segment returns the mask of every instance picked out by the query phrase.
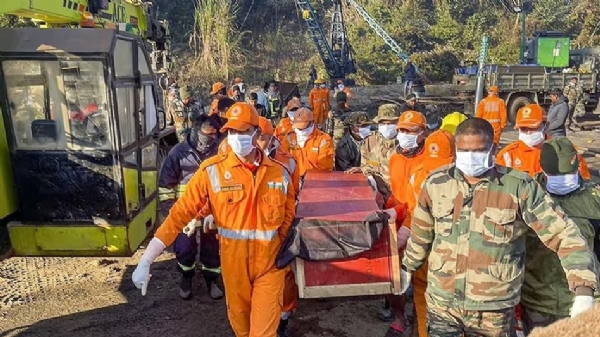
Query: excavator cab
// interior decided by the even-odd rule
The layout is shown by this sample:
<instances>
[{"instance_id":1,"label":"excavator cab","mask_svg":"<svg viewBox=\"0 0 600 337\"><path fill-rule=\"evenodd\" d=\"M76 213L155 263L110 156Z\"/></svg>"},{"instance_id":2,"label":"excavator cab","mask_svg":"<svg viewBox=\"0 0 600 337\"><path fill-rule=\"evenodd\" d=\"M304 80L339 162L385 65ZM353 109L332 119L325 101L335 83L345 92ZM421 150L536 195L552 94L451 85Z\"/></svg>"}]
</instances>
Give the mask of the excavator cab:
<instances>
[{"instance_id":1,"label":"excavator cab","mask_svg":"<svg viewBox=\"0 0 600 337\"><path fill-rule=\"evenodd\" d=\"M23 28L19 29L0 29L0 108L5 132L8 151L0 151L0 162L12 164L0 171L0 181L13 183L0 185L0 193L11 201L6 205L17 205L13 220L7 224L14 253L21 256L130 256L154 228L157 218L157 182L159 143L165 127L164 113L158 108L158 97L149 56L144 43L135 35L110 29L49 29Z\"/></svg>"}]
</instances>

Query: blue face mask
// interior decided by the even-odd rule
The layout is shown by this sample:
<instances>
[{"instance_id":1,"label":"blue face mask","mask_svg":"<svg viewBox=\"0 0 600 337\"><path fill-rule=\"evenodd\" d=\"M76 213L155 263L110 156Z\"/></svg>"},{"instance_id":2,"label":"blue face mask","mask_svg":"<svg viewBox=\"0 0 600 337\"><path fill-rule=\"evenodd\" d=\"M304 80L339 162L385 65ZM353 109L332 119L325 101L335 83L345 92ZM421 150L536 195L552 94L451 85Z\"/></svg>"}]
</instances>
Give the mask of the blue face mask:
<instances>
[{"instance_id":1,"label":"blue face mask","mask_svg":"<svg viewBox=\"0 0 600 337\"><path fill-rule=\"evenodd\" d=\"M295 111L287 111L287 115L289 118L292 123L294 120L295 115Z\"/></svg>"}]
</instances>

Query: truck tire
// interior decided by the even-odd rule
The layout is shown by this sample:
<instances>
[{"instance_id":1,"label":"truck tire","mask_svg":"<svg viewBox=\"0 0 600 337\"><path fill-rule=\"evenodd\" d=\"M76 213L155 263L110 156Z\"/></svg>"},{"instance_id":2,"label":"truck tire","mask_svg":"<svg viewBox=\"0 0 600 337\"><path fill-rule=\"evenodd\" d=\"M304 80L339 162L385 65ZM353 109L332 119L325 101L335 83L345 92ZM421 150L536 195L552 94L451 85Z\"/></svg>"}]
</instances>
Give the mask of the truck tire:
<instances>
[{"instance_id":1,"label":"truck tire","mask_svg":"<svg viewBox=\"0 0 600 337\"><path fill-rule=\"evenodd\" d=\"M511 99L510 105L508 109L508 119L511 124L515 123L518 110L524 106L532 103L532 102L528 97L520 96L512 100Z\"/></svg>"}]
</instances>

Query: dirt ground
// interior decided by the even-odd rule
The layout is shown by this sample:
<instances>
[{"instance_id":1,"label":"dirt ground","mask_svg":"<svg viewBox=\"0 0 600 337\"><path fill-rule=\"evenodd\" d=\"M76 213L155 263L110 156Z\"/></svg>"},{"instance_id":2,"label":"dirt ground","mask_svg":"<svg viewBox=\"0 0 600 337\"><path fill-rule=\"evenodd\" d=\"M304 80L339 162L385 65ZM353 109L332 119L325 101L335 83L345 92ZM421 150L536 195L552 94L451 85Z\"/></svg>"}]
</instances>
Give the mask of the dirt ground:
<instances>
[{"instance_id":1,"label":"dirt ground","mask_svg":"<svg viewBox=\"0 0 600 337\"><path fill-rule=\"evenodd\" d=\"M131 258L11 258L0 263L0 337L49 336L77 336L96 337L113 336L126 337L187 336L220 337L233 336L227 318L224 300L215 301L209 298L202 277L197 277L194 285L195 297L188 302L178 298L179 275L175 268L174 254L170 253L163 254L153 266L152 277L147 294L144 298L129 279L141 254L141 249ZM331 336L344 337L384 336L387 326L376 317L382 302L379 298L334 300L301 300L298 311L290 324L290 336L323 337Z\"/></svg>"},{"instance_id":2,"label":"dirt ground","mask_svg":"<svg viewBox=\"0 0 600 337\"><path fill-rule=\"evenodd\" d=\"M209 298L203 280L199 276L195 283L195 297L189 301L181 301L178 296L179 275L175 268L174 254L170 253L163 254L153 266L152 277L147 296L143 298L130 279L134 268L143 251L143 248L130 258L13 258L0 262L0 337L50 336L54 337L69 336L103 337L108 336L128 337L184 336L221 337L233 336L228 323L224 300L216 301ZM388 325L378 320L377 315L382 302L380 298L346 298L322 300L301 300L296 314L290 323L290 336L295 337L348 337L383 336ZM585 155L593 175L597 180L600 167L600 132L587 131L571 135L574 143L587 151ZM504 135L504 144L517 138L516 131L507 129Z\"/></svg>"}]
</instances>

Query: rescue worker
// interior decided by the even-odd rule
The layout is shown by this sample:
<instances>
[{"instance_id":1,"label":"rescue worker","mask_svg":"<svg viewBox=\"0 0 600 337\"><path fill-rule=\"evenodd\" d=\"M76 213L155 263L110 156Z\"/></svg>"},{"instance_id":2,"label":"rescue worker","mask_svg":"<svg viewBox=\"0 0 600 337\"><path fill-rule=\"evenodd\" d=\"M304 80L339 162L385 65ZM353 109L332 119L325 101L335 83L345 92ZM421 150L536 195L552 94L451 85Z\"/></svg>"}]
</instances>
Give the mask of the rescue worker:
<instances>
[{"instance_id":1,"label":"rescue worker","mask_svg":"<svg viewBox=\"0 0 600 337\"><path fill-rule=\"evenodd\" d=\"M275 126L282 117L282 112L284 101L278 85L275 81L271 81L269 85L269 90L267 96L269 103L269 110L270 116L269 118Z\"/></svg>"},{"instance_id":2,"label":"rescue worker","mask_svg":"<svg viewBox=\"0 0 600 337\"><path fill-rule=\"evenodd\" d=\"M300 181L297 163L293 156L285 151L279 142L274 136L274 130L271 122L267 118L259 118L259 126L261 130L261 135L257 140L257 144L271 160L278 163L287 169L291 177L293 186L297 197L299 190L299 185ZM295 277L293 272L290 268L285 275L285 283L283 293L283 306L280 321L277 331L277 337L288 337L287 330L289 319L296 310L298 298L298 288L295 282Z\"/></svg>"},{"instance_id":3,"label":"rescue worker","mask_svg":"<svg viewBox=\"0 0 600 337\"><path fill-rule=\"evenodd\" d=\"M562 136L566 136L566 124L569 114L569 108L566 100L563 94L561 89L555 88L550 91L549 96L551 103L547 113L547 119L549 123L547 133L552 137Z\"/></svg>"},{"instance_id":4,"label":"rescue worker","mask_svg":"<svg viewBox=\"0 0 600 337\"><path fill-rule=\"evenodd\" d=\"M583 96L583 92L582 87L578 85L578 81L577 77L572 77L569 82L563 89L563 95L568 99L569 114L566 122L566 126L569 130L574 131L571 125L577 125L576 118L585 115L585 108L582 96Z\"/></svg>"},{"instance_id":5,"label":"rescue worker","mask_svg":"<svg viewBox=\"0 0 600 337\"><path fill-rule=\"evenodd\" d=\"M304 177L307 170L311 170L332 171L334 167L334 150L332 141L330 136L316 128L313 114L311 110L306 108L300 108L295 112L293 124L294 132L289 132L282 142L284 149L289 149L289 153L292 154L298 163L300 177Z\"/></svg>"},{"instance_id":6,"label":"rescue worker","mask_svg":"<svg viewBox=\"0 0 600 337\"><path fill-rule=\"evenodd\" d=\"M442 123L440 127L440 129L445 130L449 132L453 135L454 135L457 127L464 121L468 119L469 118L465 115L459 112L456 112L456 111L449 114L442 119Z\"/></svg>"},{"instance_id":7,"label":"rescue worker","mask_svg":"<svg viewBox=\"0 0 600 337\"><path fill-rule=\"evenodd\" d=\"M352 168L360 169L361 154L360 150L365 138L371 133L371 123L365 112L353 112L345 119L344 123L348 126L347 131L337 144L335 152L335 171L346 171Z\"/></svg>"},{"instance_id":8,"label":"rescue worker","mask_svg":"<svg viewBox=\"0 0 600 337\"><path fill-rule=\"evenodd\" d=\"M336 101L339 105L339 101L337 99L337 94L341 92L345 93L346 95L346 100L344 104L345 107L349 109L349 101L353 96L352 91L349 87L345 86L344 81L340 79L336 81L336 87L334 91L333 97L336 98Z\"/></svg>"},{"instance_id":9,"label":"rescue worker","mask_svg":"<svg viewBox=\"0 0 600 337\"><path fill-rule=\"evenodd\" d=\"M475 117L481 118L486 120L491 124L494 129L494 143L498 146L500 142L502 131L505 127L507 122L507 111L505 102L499 97L499 90L497 86L491 86L488 91L488 97L481 100L477 107Z\"/></svg>"},{"instance_id":10,"label":"rescue worker","mask_svg":"<svg viewBox=\"0 0 600 337\"><path fill-rule=\"evenodd\" d=\"M268 118L268 113L266 107L258 103L258 97L257 93L253 92L252 91L249 95L249 103L256 109L259 114L260 117L263 117Z\"/></svg>"},{"instance_id":11,"label":"rescue worker","mask_svg":"<svg viewBox=\"0 0 600 337\"><path fill-rule=\"evenodd\" d=\"M350 115L352 111L346 107L347 99L347 94L344 92L337 92L336 97L337 106L333 110L329 112L328 117L326 122L326 126L324 131L331 136L335 147L338 143L344 135L347 128L344 120Z\"/></svg>"},{"instance_id":12,"label":"rescue worker","mask_svg":"<svg viewBox=\"0 0 600 337\"><path fill-rule=\"evenodd\" d=\"M420 112L421 114L426 115L427 114L427 110L425 105L421 103L418 102L418 97L417 99L416 95L411 93L406 96L406 101L400 107L400 113L402 113L409 110L416 111Z\"/></svg>"},{"instance_id":13,"label":"rescue worker","mask_svg":"<svg viewBox=\"0 0 600 337\"><path fill-rule=\"evenodd\" d=\"M290 175L283 166L273 161L257 148L257 138L260 134L258 112L247 103L236 103L227 113L228 122L221 131L228 131L227 141L232 151L214 156L203 162L190 181L183 196L177 201L149 244L132 276L133 283L145 293L150 276L150 266L167 246L171 245L183 228L193 219L210 211L214 217L208 227L217 226L219 238L223 279L227 296L228 317L236 337L275 337L282 310L281 300L283 295L284 279L289 268L279 269L275 267L275 258L289 230L295 215L295 192Z\"/></svg>"},{"instance_id":14,"label":"rescue worker","mask_svg":"<svg viewBox=\"0 0 600 337\"><path fill-rule=\"evenodd\" d=\"M321 130L323 129L325 121L331 108L330 103L330 92L326 85L324 80L319 79L315 81L315 84L318 84L318 88L311 90L309 97L309 106L314 113L314 117L315 123L318 129Z\"/></svg>"},{"instance_id":15,"label":"rescue worker","mask_svg":"<svg viewBox=\"0 0 600 337\"><path fill-rule=\"evenodd\" d=\"M396 129L398 133L396 137L398 141L398 146L390 158L389 165L391 195L384 207L388 209L399 204L406 204L410 197L407 195L411 192L407 188L410 178L417 167L425 159L424 148L424 144L426 137L426 119L420 112L410 110L401 114ZM391 323L386 337L405 336L411 336L412 328L404 316L405 300L405 295L396 296L391 295L386 298L395 316L394 321ZM399 238L407 236L410 231L410 225L411 213L407 212L404 219L396 219L395 214L390 214L391 220L396 220L396 228Z\"/></svg>"},{"instance_id":16,"label":"rescue worker","mask_svg":"<svg viewBox=\"0 0 600 337\"><path fill-rule=\"evenodd\" d=\"M226 98L228 98L226 90L226 85L221 82L217 82L212 85L212 89L210 95L214 97L210 107L209 114L210 115L214 114L218 114L218 104L219 100Z\"/></svg>"},{"instance_id":17,"label":"rescue worker","mask_svg":"<svg viewBox=\"0 0 600 337\"><path fill-rule=\"evenodd\" d=\"M496 156L496 163L499 165L510 167L526 173L532 177L541 172L540 159L540 150L544 141L551 138L545 134L548 124L542 107L536 104L529 104L519 110L516 117L515 124L515 129L519 131L519 139L503 148ZM583 178L588 179L592 179L586 162L581 155L579 155L580 171Z\"/></svg>"},{"instance_id":18,"label":"rescue worker","mask_svg":"<svg viewBox=\"0 0 600 337\"><path fill-rule=\"evenodd\" d=\"M275 129L275 133L274 134L280 141L291 132L293 132L292 124L294 119L295 113L298 109L302 107L299 99L293 99L288 102L286 109L286 113L287 117L282 118L279 123Z\"/></svg>"},{"instance_id":19,"label":"rescue worker","mask_svg":"<svg viewBox=\"0 0 600 337\"><path fill-rule=\"evenodd\" d=\"M521 287L525 254L525 234L528 226L535 231L544 245L558 253L570 287L577 295L571 312L574 316L592 307L593 303L589 299L597 285L593 258L578 228L549 197L538 184L526 174L513 169L494 165L494 129L490 123L480 118L472 118L461 123L457 129L455 138L456 150L455 164L433 173L425 180L412 218L411 233L403 258L403 268L411 275L429 258L426 294L428 336L515 336L514 307L518 301Z\"/></svg>"},{"instance_id":20,"label":"rescue worker","mask_svg":"<svg viewBox=\"0 0 600 337\"><path fill-rule=\"evenodd\" d=\"M188 183L202 162L217 153L217 141L218 137L217 128L206 115L200 115L194 120L192 129L185 140L171 149L162 166L159 178L159 189L160 211L162 218L166 218L173 205L184 193ZM181 298L187 299L191 298L192 283L196 268L195 264L198 247L196 235L188 235L180 232L174 242L174 247L179 271L182 275L179 294ZM220 274L219 247L218 241L214 233L201 233L200 258L202 265L202 272L211 298L218 299L223 298L223 293L218 287L216 282Z\"/></svg>"},{"instance_id":21,"label":"rescue worker","mask_svg":"<svg viewBox=\"0 0 600 337\"><path fill-rule=\"evenodd\" d=\"M454 156L455 144L453 135L445 130L438 130L429 135L425 141L424 150L424 157L422 163L416 167L409 180L407 200L407 211L411 213L414 211L423 183L429 174L433 171L450 164L454 161ZM425 291L427 286L427 261L424 265L415 272L412 279L413 287L413 296L417 322L418 332L418 336L423 337L427 337L426 318L427 313L426 308ZM408 236L398 237L398 247L405 247Z\"/></svg>"},{"instance_id":22,"label":"rescue worker","mask_svg":"<svg viewBox=\"0 0 600 337\"><path fill-rule=\"evenodd\" d=\"M174 114L172 117L176 130L176 132L179 142L183 142L189 133L193 122L196 118L204 113L204 109L202 105L195 101L188 86L184 86L179 89L179 98L174 98L171 108Z\"/></svg>"},{"instance_id":23,"label":"rescue worker","mask_svg":"<svg viewBox=\"0 0 600 337\"><path fill-rule=\"evenodd\" d=\"M577 226L585 239L591 252L598 249L598 238L600 223L600 190L598 185L591 181L583 178L579 173L578 153L572 143L565 137L560 137L543 142L541 146L541 153L540 162L543 172L537 174L535 179L551 198ZM542 244L533 231L529 230L527 235L526 244L525 273L521 295L525 333L529 334L533 328L546 326L556 321L570 316L569 309L573 306L574 296L569 287L566 276L561 267L561 262L557 255ZM595 252L596 266L598 266L597 256Z\"/></svg>"}]
</instances>

